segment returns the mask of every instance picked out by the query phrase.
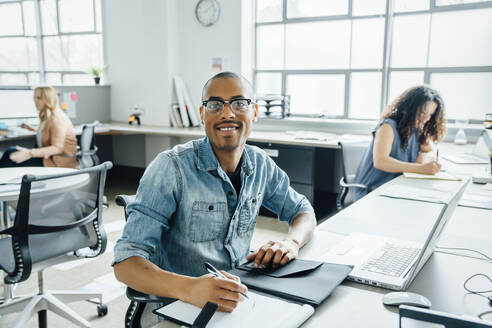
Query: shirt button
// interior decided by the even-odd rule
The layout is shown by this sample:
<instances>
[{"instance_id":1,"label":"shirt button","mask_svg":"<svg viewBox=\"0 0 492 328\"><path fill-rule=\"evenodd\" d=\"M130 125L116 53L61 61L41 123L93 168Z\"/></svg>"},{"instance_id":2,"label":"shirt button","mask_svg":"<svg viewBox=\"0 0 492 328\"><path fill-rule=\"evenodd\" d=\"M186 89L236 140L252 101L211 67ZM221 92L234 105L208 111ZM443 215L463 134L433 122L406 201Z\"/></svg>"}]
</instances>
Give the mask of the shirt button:
<instances>
[{"instance_id":1,"label":"shirt button","mask_svg":"<svg viewBox=\"0 0 492 328\"><path fill-rule=\"evenodd\" d=\"M211 211L215 208L214 207L213 205L209 205L208 210Z\"/></svg>"},{"instance_id":2,"label":"shirt button","mask_svg":"<svg viewBox=\"0 0 492 328\"><path fill-rule=\"evenodd\" d=\"M227 193L232 196L234 194L232 193L234 192L230 191Z\"/></svg>"}]
</instances>

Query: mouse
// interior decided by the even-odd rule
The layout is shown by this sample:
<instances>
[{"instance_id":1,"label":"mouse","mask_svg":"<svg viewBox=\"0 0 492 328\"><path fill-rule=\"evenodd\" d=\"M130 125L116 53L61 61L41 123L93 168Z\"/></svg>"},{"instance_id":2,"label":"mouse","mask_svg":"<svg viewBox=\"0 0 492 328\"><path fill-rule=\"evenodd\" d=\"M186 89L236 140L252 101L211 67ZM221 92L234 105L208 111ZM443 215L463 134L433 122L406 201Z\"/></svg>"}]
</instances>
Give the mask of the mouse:
<instances>
[{"instance_id":1,"label":"mouse","mask_svg":"<svg viewBox=\"0 0 492 328\"><path fill-rule=\"evenodd\" d=\"M432 304L427 298L421 295L415 293L407 292L392 292L383 296L383 304L391 306L407 305L421 307L426 308L430 308Z\"/></svg>"}]
</instances>

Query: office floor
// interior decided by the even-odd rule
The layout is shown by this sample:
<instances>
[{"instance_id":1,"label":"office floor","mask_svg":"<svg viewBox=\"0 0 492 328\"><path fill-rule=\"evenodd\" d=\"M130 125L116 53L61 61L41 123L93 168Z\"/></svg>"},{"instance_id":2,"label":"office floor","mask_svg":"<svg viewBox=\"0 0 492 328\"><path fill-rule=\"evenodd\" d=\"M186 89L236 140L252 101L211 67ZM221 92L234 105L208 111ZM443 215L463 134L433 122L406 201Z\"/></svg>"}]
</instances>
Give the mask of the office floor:
<instances>
[{"instance_id":1,"label":"office floor","mask_svg":"<svg viewBox=\"0 0 492 328\"><path fill-rule=\"evenodd\" d=\"M108 198L109 206L103 213L103 219L108 236L109 244L106 253L88 262L84 260L72 262L68 265L61 265L45 270L44 275L44 285L46 290L67 290L80 288L85 290L102 291L105 298L112 300L104 302L108 305L108 314L101 318L97 316L96 305L88 302L76 302L68 305L92 324L92 328L123 327L125 313L129 302L124 294L125 288L115 279L110 265L113 257L113 245L119 237L124 223L122 208L117 206L114 202L115 196L119 194L134 194L137 187L136 179L108 178L105 194ZM274 238L282 236L289 229L287 225L271 218L259 217L252 242L253 247ZM37 293L37 274L30 277L27 281L19 285L15 292L17 295ZM48 311L48 324L49 328L76 327L72 323ZM0 328L9 327L16 319L18 312L1 317L0 322ZM34 328L38 325L37 316L32 318L26 328ZM3 295L3 284L0 291Z\"/></svg>"}]
</instances>

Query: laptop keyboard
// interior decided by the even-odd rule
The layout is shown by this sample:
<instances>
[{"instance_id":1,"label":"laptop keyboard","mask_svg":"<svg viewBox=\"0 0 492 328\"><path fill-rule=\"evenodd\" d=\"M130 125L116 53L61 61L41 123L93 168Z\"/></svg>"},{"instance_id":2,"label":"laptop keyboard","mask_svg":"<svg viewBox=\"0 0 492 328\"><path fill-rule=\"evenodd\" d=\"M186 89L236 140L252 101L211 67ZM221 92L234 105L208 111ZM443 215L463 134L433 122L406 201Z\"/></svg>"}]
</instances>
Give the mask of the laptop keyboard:
<instances>
[{"instance_id":1,"label":"laptop keyboard","mask_svg":"<svg viewBox=\"0 0 492 328\"><path fill-rule=\"evenodd\" d=\"M404 272L416 256L420 249L416 247L386 243L378 253L372 258L367 261L360 269L363 270L382 274L391 276L398 277Z\"/></svg>"}]
</instances>

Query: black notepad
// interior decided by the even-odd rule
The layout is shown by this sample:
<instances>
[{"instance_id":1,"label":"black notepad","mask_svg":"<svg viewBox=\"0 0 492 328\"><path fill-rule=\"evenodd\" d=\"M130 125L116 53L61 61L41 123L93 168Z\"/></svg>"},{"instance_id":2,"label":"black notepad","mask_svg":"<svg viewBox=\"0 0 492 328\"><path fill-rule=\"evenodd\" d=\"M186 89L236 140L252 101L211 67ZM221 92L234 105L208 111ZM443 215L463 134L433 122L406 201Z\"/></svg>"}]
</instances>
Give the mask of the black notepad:
<instances>
[{"instance_id":1,"label":"black notepad","mask_svg":"<svg viewBox=\"0 0 492 328\"><path fill-rule=\"evenodd\" d=\"M305 260L295 259L289 263L275 270L269 269L255 269L250 263L239 266L235 269L228 271L232 274L240 277L242 282L249 288L263 292L275 296L303 304L308 304L315 307L319 306L346 277L353 268L352 266L336 264Z\"/></svg>"}]
</instances>

